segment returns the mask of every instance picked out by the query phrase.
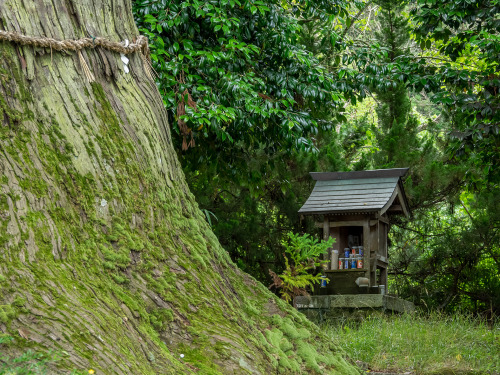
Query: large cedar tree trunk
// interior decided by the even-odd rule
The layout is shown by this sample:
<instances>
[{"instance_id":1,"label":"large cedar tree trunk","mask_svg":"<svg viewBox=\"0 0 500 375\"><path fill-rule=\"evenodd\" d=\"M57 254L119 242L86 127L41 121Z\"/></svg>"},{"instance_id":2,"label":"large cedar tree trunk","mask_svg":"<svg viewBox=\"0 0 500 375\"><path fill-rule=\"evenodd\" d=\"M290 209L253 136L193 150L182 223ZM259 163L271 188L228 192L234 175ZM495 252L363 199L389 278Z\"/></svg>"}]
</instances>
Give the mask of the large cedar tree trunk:
<instances>
[{"instance_id":1,"label":"large cedar tree trunk","mask_svg":"<svg viewBox=\"0 0 500 375\"><path fill-rule=\"evenodd\" d=\"M67 373L71 368L86 371L91 368L102 374L199 374L344 373L355 372L313 324L267 291L265 287L235 267L209 228L189 191L174 150L162 99L153 81L146 74L139 54L130 54L130 74L124 73L120 55L100 48L83 50L83 55L97 80L88 84L76 54L0 42L0 334L15 337L11 345L0 344L2 355L16 356L30 349L43 352L53 349L64 358L53 366L52 372ZM116 41L131 40L138 36L129 0L0 0L0 29L32 36L72 39L93 35Z\"/></svg>"}]
</instances>

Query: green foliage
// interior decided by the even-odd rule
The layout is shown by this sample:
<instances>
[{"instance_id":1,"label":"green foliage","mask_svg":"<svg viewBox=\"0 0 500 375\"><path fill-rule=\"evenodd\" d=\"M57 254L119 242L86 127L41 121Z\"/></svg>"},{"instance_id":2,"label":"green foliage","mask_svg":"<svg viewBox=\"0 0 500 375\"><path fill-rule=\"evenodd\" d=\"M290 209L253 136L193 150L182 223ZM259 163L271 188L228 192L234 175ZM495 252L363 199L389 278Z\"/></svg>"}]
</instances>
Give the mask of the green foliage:
<instances>
[{"instance_id":1,"label":"green foliage","mask_svg":"<svg viewBox=\"0 0 500 375\"><path fill-rule=\"evenodd\" d=\"M398 245L394 247L392 266L394 277L391 289L404 297L428 309L439 309L451 312L463 310L494 316L500 311L500 268L497 260L500 255L500 247L498 190L479 194L462 194L456 206L442 203L422 212L417 212L411 225L398 223L399 228L395 228L392 239Z\"/></svg>"},{"instance_id":2,"label":"green foliage","mask_svg":"<svg viewBox=\"0 0 500 375\"><path fill-rule=\"evenodd\" d=\"M491 374L500 372L499 326L488 327L482 320L461 314L449 315L440 314L422 315L403 314L390 316L373 315L361 322L348 321L346 325L324 324L322 327L336 344L344 348L351 359L363 362L370 371L403 373L409 371L421 374L470 373Z\"/></svg>"},{"instance_id":3,"label":"green foliage","mask_svg":"<svg viewBox=\"0 0 500 375\"><path fill-rule=\"evenodd\" d=\"M367 42L376 43L381 54L369 55L365 66L358 66L375 96L375 101L368 100L347 107L347 127L339 130L343 156L348 169L373 169L397 167L411 167L405 188L415 217L411 222L400 218L391 218L393 225L390 250L393 280L392 291L431 309L444 309L450 312L462 308L479 313L495 314L500 308L497 283L499 271L497 259L500 240L498 236L497 221L492 202L494 196L498 197L498 188L491 178L489 162L485 166L476 153L470 160L458 159L450 152L457 144L447 134L463 120L446 110L447 102L435 106L437 94L444 94L441 87L430 87L431 83L437 85L434 76L422 78L421 73L439 72L440 67L430 62L443 58L428 51L430 60L422 59L412 68L414 76L409 75L411 62L418 50L411 38L411 21L405 11L404 2L386 0L378 2L377 31L365 37ZM446 96L464 89L440 75L441 83L446 82ZM475 182L474 186L482 186L482 192L472 196L465 190L464 181ZM460 194L470 196L468 211L474 219L469 218L460 203ZM378 80L372 81L373 75L381 75L385 83ZM410 89L409 84L423 91L417 93ZM451 69L465 69L456 63ZM466 111L465 107L456 107L460 111ZM491 192L484 191L488 185Z\"/></svg>"},{"instance_id":4,"label":"green foliage","mask_svg":"<svg viewBox=\"0 0 500 375\"><path fill-rule=\"evenodd\" d=\"M223 150L220 146L241 152L245 146L261 145L269 152L274 152L277 143L292 148L312 148L312 141L307 137L328 124L320 124L312 114L311 103L318 102L334 107L340 104L341 95L336 85L335 79L299 41L300 24L297 19L310 15L325 17L332 14L346 14L349 2L336 2L334 6L327 1L320 2L302 1L293 7L272 1L193 1L167 0L159 1L139 0L134 2L134 12L141 31L150 37L153 64L158 73L159 86L174 123L174 130L183 138L182 150L194 145L193 139L204 146L198 150L191 150L193 165L200 157L203 164ZM233 158L227 153L228 159L222 159L225 165Z\"/></svg>"},{"instance_id":5,"label":"green foliage","mask_svg":"<svg viewBox=\"0 0 500 375\"><path fill-rule=\"evenodd\" d=\"M379 102L377 108L378 126L371 128L376 135L380 150L374 156L377 167L396 167L411 166L412 160L411 151L418 151L418 143L416 131L418 123L412 114L412 108L407 87L402 81L394 85L380 89L377 85L373 88ZM380 61L383 63L394 63L398 57L409 53L410 32L409 21L402 15L404 3L396 0L382 0L378 2L380 8L379 19L381 30L375 33L375 39L387 52L387 56Z\"/></svg>"},{"instance_id":6,"label":"green foliage","mask_svg":"<svg viewBox=\"0 0 500 375\"><path fill-rule=\"evenodd\" d=\"M321 281L320 272L315 275L310 273L323 263L328 262L318 259L321 255L325 254L335 241L332 237L325 241L320 241L307 234L302 235L291 233L288 233L289 243L285 243L285 253L289 255L291 262L284 253L285 263L285 269L279 276L271 270L269 271L274 281L272 285L279 289L282 298L287 302L291 302L295 296L306 294L306 288L310 288L314 291L314 285Z\"/></svg>"},{"instance_id":7,"label":"green foliage","mask_svg":"<svg viewBox=\"0 0 500 375\"><path fill-rule=\"evenodd\" d=\"M46 353L34 352L33 350L29 349L17 357L12 357L5 354L5 351L14 340L14 338L8 335L4 335L0 334L0 374L11 375L9 374L24 375L43 375L52 373L49 366L54 364L60 360L61 357L52 352Z\"/></svg>"},{"instance_id":8,"label":"green foliage","mask_svg":"<svg viewBox=\"0 0 500 375\"><path fill-rule=\"evenodd\" d=\"M326 253L328 249L332 246L335 240L333 238L323 241L317 239L308 234L300 235L300 234L289 232L288 237L289 242L284 243L285 251L290 257L294 265L303 265L308 268L306 270L320 265L323 261L318 259L320 256Z\"/></svg>"},{"instance_id":9,"label":"green foliage","mask_svg":"<svg viewBox=\"0 0 500 375\"><path fill-rule=\"evenodd\" d=\"M499 169L493 167L499 163L500 117L499 75L500 41L498 34L500 30L498 15L500 11L500 4L494 0L476 2L450 1L445 3L437 0L425 1L417 1L418 6L413 9L413 14L416 24L415 32L417 41L423 49L433 45L440 53L438 62L429 71L430 75L414 78L431 82L432 100L445 105L451 111L455 122L453 136L456 140L450 151L460 160L474 159L476 165L479 164L481 173L477 173L473 167L470 171L469 182L474 189L487 182L499 183L500 179Z\"/></svg>"},{"instance_id":10,"label":"green foliage","mask_svg":"<svg viewBox=\"0 0 500 375\"><path fill-rule=\"evenodd\" d=\"M291 4L275 2L219 1L196 2L178 1L134 1L134 13L140 28L150 39L153 62L159 75L158 82L175 134L173 139L178 149L193 136L198 146L178 154L191 189L221 242L241 268L262 280L266 280L269 264L277 270L284 268L281 244L287 232L303 230L295 213L308 189L307 172L316 169L318 159L324 159L323 168L334 171L341 164L334 150L320 150L323 137L331 138L330 132L339 121L344 121L344 96L364 96L356 77L348 73L340 80L338 72L330 69L330 62L303 41L303 30L315 22L348 24L353 14L363 7L363 2L302 1ZM321 44L330 48L338 43L325 33ZM210 212L219 219L215 223ZM299 180L299 187L292 186Z\"/></svg>"},{"instance_id":11,"label":"green foliage","mask_svg":"<svg viewBox=\"0 0 500 375\"><path fill-rule=\"evenodd\" d=\"M318 134L329 132L337 121L332 113L343 110L343 93L351 94L354 88L338 82L336 73L330 72L301 42L302 18L328 20L348 18L353 2L303 1L296 3L233 1L144 1L134 1L134 14L141 31L149 36L154 66L159 75L157 82L170 115L175 144L190 187L218 238L241 268L262 280L266 280L269 263L278 270L284 266L281 245L287 231L300 231L300 223L291 214L299 207L296 196L302 196L305 186L292 190L292 182L304 178L310 168L305 164L314 163L316 157L313 151L319 149ZM183 142L189 143L192 136L197 145L183 153Z\"/></svg>"},{"instance_id":12,"label":"green foliage","mask_svg":"<svg viewBox=\"0 0 500 375\"><path fill-rule=\"evenodd\" d=\"M216 215L212 212L206 209L201 209L201 210L205 216L206 219L210 226L212 226L212 222L211 217L213 217L217 222L218 220L218 219Z\"/></svg>"},{"instance_id":13,"label":"green foliage","mask_svg":"<svg viewBox=\"0 0 500 375\"><path fill-rule=\"evenodd\" d=\"M316 231L309 220L299 221L297 211L312 189L308 171L337 171L403 167L411 167L405 187L415 218L414 223L395 217L391 242L393 289L421 304L453 311L459 304L477 312L498 309L495 287L496 258L499 247L495 224L486 202L498 194L498 115L498 40L495 2L471 3L427 1L417 2L410 13L407 1L384 0L331 3L302 1L296 3L217 1L143 1L134 2L135 16L143 33L148 33L159 86L172 121L178 150L193 137L197 146L179 154L190 187L219 240L239 267L266 283L269 266L278 274L291 267L281 255L287 231ZM477 223L468 229L458 198L474 189L478 191L467 206ZM480 248L485 248L470 255L463 247ZM492 190L491 198L484 198L486 189ZM474 230L484 237L471 236Z\"/></svg>"}]
</instances>

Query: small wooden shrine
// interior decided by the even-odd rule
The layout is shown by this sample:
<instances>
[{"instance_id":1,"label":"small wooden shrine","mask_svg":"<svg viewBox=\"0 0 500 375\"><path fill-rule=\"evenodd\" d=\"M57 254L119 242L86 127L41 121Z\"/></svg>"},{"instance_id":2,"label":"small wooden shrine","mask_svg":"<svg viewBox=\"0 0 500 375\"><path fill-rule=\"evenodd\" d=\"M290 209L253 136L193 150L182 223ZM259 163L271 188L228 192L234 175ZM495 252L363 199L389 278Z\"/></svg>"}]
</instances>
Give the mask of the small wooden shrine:
<instances>
[{"instance_id":1,"label":"small wooden shrine","mask_svg":"<svg viewBox=\"0 0 500 375\"><path fill-rule=\"evenodd\" d=\"M410 216L410 211L401 179L406 175L408 168L344 172L310 173L316 184L310 196L298 212L302 215L312 215L318 220L316 225L323 229L323 239L332 237L336 240L328 256L324 274L330 280L325 287L315 289L315 294L325 295L346 294L362 294L366 293L385 294L387 290L387 272L388 266L387 243L391 219L392 215L401 215Z\"/></svg>"}]
</instances>

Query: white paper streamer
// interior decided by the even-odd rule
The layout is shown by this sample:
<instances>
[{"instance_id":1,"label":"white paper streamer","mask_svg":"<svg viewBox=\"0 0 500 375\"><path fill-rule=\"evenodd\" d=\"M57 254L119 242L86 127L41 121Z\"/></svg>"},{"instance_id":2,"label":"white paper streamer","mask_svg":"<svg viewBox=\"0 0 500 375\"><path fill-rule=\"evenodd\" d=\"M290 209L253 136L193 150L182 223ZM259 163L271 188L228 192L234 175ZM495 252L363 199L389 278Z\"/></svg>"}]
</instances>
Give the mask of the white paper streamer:
<instances>
[{"instance_id":1,"label":"white paper streamer","mask_svg":"<svg viewBox=\"0 0 500 375\"><path fill-rule=\"evenodd\" d=\"M128 65L129 63L129 59L122 53L119 55L121 56L121 60L123 63L123 68L125 73L128 74L130 70L129 69ZM128 39L125 39L124 44L126 48L129 44L129 43Z\"/></svg>"}]
</instances>

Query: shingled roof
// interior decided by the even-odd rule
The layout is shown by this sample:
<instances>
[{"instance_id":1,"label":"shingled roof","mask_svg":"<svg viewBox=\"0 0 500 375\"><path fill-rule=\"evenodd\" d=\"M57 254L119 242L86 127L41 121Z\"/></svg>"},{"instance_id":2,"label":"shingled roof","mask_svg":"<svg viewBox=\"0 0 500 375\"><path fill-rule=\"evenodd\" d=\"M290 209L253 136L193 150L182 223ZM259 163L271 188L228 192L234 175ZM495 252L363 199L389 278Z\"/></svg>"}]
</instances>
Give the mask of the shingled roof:
<instances>
[{"instance_id":1,"label":"shingled roof","mask_svg":"<svg viewBox=\"0 0 500 375\"><path fill-rule=\"evenodd\" d=\"M390 209L395 213L403 213L407 216L411 215L401 179L407 173L408 168L391 169L373 170L349 172L329 172L323 173L313 172L309 173L316 182L315 186L310 196L298 212L302 214L328 214L367 213L378 212L380 216Z\"/></svg>"}]
</instances>

